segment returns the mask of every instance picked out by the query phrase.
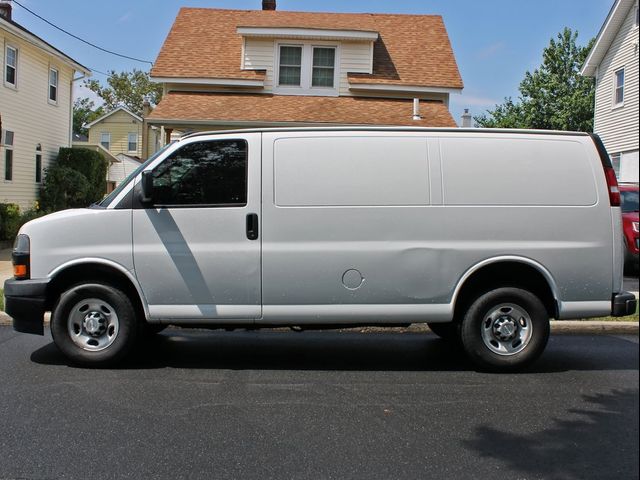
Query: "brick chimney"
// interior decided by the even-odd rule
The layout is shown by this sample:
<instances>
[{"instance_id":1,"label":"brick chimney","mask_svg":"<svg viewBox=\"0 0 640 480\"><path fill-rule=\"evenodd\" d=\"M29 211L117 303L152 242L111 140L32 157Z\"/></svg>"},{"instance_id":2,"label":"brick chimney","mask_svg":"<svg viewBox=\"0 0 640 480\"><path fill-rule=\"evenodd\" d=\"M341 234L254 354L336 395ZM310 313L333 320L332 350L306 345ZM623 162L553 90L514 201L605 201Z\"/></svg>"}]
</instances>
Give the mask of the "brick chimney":
<instances>
[{"instance_id":1,"label":"brick chimney","mask_svg":"<svg viewBox=\"0 0 640 480\"><path fill-rule=\"evenodd\" d=\"M0 0L0 17L1 17L7 20L12 20L12 6L10 2L2 0Z\"/></svg>"},{"instance_id":2,"label":"brick chimney","mask_svg":"<svg viewBox=\"0 0 640 480\"><path fill-rule=\"evenodd\" d=\"M262 0L262 10L268 10L275 11L276 9L276 0Z\"/></svg>"}]
</instances>

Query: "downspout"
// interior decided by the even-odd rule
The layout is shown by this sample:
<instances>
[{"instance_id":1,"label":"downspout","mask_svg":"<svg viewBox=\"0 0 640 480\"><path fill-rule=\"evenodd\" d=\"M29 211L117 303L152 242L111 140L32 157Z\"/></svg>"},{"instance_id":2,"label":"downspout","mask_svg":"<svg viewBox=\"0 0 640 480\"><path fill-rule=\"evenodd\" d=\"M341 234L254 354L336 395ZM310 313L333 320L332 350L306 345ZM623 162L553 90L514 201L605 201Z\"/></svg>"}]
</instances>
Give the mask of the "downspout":
<instances>
[{"instance_id":1,"label":"downspout","mask_svg":"<svg viewBox=\"0 0 640 480\"><path fill-rule=\"evenodd\" d=\"M74 102L73 95L73 91L74 83L80 80L87 78L87 74L80 72L83 74L79 77L75 79L75 69L72 74L72 80L70 83L70 106L69 125L70 129L69 130L69 140L68 147L72 147L73 135L73 106Z\"/></svg>"}]
</instances>

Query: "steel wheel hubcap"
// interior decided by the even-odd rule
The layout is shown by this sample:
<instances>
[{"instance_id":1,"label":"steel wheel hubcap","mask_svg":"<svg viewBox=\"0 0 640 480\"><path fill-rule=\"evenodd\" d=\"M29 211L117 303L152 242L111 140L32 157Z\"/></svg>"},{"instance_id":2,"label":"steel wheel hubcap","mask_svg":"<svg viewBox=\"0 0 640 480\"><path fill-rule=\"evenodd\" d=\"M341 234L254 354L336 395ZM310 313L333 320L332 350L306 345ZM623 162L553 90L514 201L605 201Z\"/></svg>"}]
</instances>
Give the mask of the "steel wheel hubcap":
<instances>
[{"instance_id":1,"label":"steel wheel hubcap","mask_svg":"<svg viewBox=\"0 0 640 480\"><path fill-rule=\"evenodd\" d=\"M115 340L119 331L119 321L115 310L110 304L105 301L100 299L90 298L78 302L71 310L68 318L67 327L69 336L74 343L81 348L88 351L100 351L110 346Z\"/></svg>"},{"instance_id":2,"label":"steel wheel hubcap","mask_svg":"<svg viewBox=\"0 0 640 480\"><path fill-rule=\"evenodd\" d=\"M514 355L524 350L530 341L532 336L532 324L530 316L525 309L517 305L504 303L497 306L489 311L482 322L481 328L482 338L485 345L493 352L500 355Z\"/></svg>"}]
</instances>

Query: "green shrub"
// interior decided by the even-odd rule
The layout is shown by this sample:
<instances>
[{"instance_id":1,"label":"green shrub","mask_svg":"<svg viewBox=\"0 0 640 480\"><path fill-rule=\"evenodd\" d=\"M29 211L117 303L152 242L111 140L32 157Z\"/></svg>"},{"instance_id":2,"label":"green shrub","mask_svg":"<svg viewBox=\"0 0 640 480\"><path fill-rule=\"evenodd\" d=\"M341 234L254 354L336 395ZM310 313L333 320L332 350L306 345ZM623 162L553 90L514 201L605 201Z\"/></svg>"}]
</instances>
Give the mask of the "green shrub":
<instances>
[{"instance_id":1,"label":"green shrub","mask_svg":"<svg viewBox=\"0 0 640 480\"><path fill-rule=\"evenodd\" d=\"M19 229L20 215L19 205L8 203L6 204L0 204L0 240L11 240L15 237L15 233Z\"/></svg>"},{"instance_id":2,"label":"green shrub","mask_svg":"<svg viewBox=\"0 0 640 480\"><path fill-rule=\"evenodd\" d=\"M92 150L80 148L60 148L57 160L57 165L73 169L85 176L89 185L86 192L85 207L100 200L104 197L106 190L106 179L108 168L108 162L101 153Z\"/></svg>"},{"instance_id":3,"label":"green shrub","mask_svg":"<svg viewBox=\"0 0 640 480\"><path fill-rule=\"evenodd\" d=\"M48 211L56 211L71 208L82 208L90 205L89 197L88 193L91 187L86 177L78 171L69 167L54 164L46 170L45 179L41 190L40 203L43 210Z\"/></svg>"},{"instance_id":4,"label":"green shrub","mask_svg":"<svg viewBox=\"0 0 640 480\"><path fill-rule=\"evenodd\" d=\"M46 215L48 212L34 208L21 213L18 205L12 204L0 204L0 240L4 240L13 241L19 230L25 223L39 217Z\"/></svg>"}]
</instances>

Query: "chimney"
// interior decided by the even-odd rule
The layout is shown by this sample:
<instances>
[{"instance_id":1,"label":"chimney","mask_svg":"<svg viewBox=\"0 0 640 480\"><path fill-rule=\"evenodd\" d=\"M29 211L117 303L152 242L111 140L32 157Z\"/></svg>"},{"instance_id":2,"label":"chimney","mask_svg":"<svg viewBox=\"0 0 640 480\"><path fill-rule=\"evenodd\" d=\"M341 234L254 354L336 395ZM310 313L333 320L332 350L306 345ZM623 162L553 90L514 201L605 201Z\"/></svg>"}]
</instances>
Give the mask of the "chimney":
<instances>
[{"instance_id":1,"label":"chimney","mask_svg":"<svg viewBox=\"0 0 640 480\"><path fill-rule=\"evenodd\" d=\"M148 117L152 110L151 105L149 100L145 98L142 109L142 117L144 118Z\"/></svg>"},{"instance_id":2,"label":"chimney","mask_svg":"<svg viewBox=\"0 0 640 480\"><path fill-rule=\"evenodd\" d=\"M420 114L420 102L419 98L414 98L413 103L413 120L421 120L422 118Z\"/></svg>"},{"instance_id":3,"label":"chimney","mask_svg":"<svg viewBox=\"0 0 640 480\"><path fill-rule=\"evenodd\" d=\"M2 0L0 0L0 17L10 21L12 20L12 6L10 2Z\"/></svg>"},{"instance_id":4,"label":"chimney","mask_svg":"<svg viewBox=\"0 0 640 480\"><path fill-rule=\"evenodd\" d=\"M276 9L276 0L262 0L262 10L266 10L275 11Z\"/></svg>"},{"instance_id":5,"label":"chimney","mask_svg":"<svg viewBox=\"0 0 640 480\"><path fill-rule=\"evenodd\" d=\"M472 117L470 113L468 108L465 108L462 117L462 123L461 127L464 128L471 128L472 126Z\"/></svg>"}]
</instances>

